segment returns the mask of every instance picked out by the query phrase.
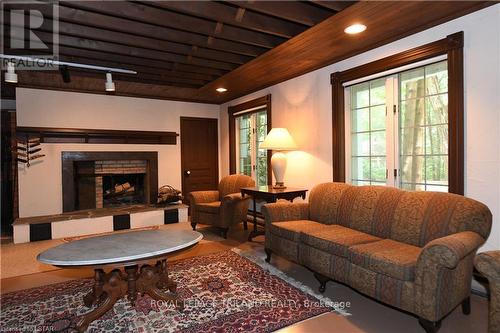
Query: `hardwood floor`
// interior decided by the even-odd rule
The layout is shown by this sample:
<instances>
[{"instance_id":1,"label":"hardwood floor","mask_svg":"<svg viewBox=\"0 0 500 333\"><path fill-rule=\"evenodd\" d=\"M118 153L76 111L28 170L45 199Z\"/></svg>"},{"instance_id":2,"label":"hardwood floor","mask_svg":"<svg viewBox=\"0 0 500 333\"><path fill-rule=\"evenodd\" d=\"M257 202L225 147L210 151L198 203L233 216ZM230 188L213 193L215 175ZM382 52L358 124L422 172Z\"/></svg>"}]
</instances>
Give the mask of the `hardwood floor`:
<instances>
[{"instance_id":1,"label":"hardwood floor","mask_svg":"<svg viewBox=\"0 0 500 333\"><path fill-rule=\"evenodd\" d=\"M415 317L393 309L372 300L346 286L329 281L324 295L335 301L350 302L350 307L345 309L351 314L347 316L341 316L335 313L327 313L279 330L280 333L340 332L345 333L370 332L393 333L399 332L412 333L424 332ZM226 240L220 237L216 229L209 227L202 227L198 230L203 233L204 239L198 246L171 256L169 261L190 257L236 248L260 258L265 258L263 244L265 239L261 236L256 237L253 242L247 242L248 231L239 228L231 229ZM83 269L68 270L56 269L51 270L41 269L30 274L1 279L1 293L6 293L74 279L92 276L92 271ZM459 307L443 320L439 333L450 333L487 332L487 326L488 304L485 298L472 295L471 300L472 313L468 316L463 315ZM318 283L312 273L302 266L297 265L278 256L273 256L271 264L292 278L317 291ZM10 244L2 244L1 255L1 274L12 274L13 270L9 265L15 265L15 260L7 257L15 255L15 250L3 251ZM23 265L35 265L35 258L40 249L39 242L23 246L22 254L27 257L23 259ZM190 229L188 222L164 226L165 228ZM61 241L46 241L55 243Z\"/></svg>"}]
</instances>

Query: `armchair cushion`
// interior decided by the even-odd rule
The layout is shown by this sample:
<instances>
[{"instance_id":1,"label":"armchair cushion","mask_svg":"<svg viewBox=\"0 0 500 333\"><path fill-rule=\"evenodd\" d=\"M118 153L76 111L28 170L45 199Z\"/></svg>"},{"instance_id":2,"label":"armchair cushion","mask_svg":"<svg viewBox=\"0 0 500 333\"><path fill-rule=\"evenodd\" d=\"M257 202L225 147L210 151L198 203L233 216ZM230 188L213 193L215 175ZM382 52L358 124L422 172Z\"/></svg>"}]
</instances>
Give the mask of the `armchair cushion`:
<instances>
[{"instance_id":1,"label":"armchair cushion","mask_svg":"<svg viewBox=\"0 0 500 333\"><path fill-rule=\"evenodd\" d=\"M394 278L399 280L408 281L414 280L415 276L415 267L419 256L422 250L421 248L411 245L388 239L378 241L365 244L351 246L349 249L350 261L354 264L365 268Z\"/></svg>"},{"instance_id":2,"label":"armchair cushion","mask_svg":"<svg viewBox=\"0 0 500 333\"><path fill-rule=\"evenodd\" d=\"M271 233L278 236L295 242L299 242L301 232L311 231L325 229L326 225L316 222L308 220L296 220L294 221L288 221L274 222L270 224L269 229Z\"/></svg>"},{"instance_id":3,"label":"armchair cushion","mask_svg":"<svg viewBox=\"0 0 500 333\"><path fill-rule=\"evenodd\" d=\"M213 214L218 214L220 210L221 204L221 202L219 201L215 201L213 202L196 204L196 208L197 208L199 212L201 212Z\"/></svg>"},{"instance_id":4,"label":"armchair cushion","mask_svg":"<svg viewBox=\"0 0 500 333\"><path fill-rule=\"evenodd\" d=\"M329 225L324 228L307 231L303 231L300 239L303 243L311 246L317 249L343 257L347 257L349 247L354 245L367 243L381 240L381 238L352 229L337 225Z\"/></svg>"}]
</instances>

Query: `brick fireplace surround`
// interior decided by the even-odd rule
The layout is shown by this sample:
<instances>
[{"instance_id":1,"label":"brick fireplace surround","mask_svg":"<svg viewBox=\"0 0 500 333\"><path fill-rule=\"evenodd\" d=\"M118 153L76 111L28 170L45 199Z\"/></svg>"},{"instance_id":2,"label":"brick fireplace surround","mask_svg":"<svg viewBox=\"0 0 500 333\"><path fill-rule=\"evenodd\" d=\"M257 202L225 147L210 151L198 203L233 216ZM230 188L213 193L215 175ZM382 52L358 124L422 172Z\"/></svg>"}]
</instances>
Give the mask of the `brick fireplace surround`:
<instances>
[{"instance_id":1,"label":"brick fireplace surround","mask_svg":"<svg viewBox=\"0 0 500 333\"><path fill-rule=\"evenodd\" d=\"M158 152L97 152L62 152L62 182L63 212L69 212L83 209L102 208L104 196L103 189L103 176L113 174L117 175L122 174L139 174L144 173L144 190L145 200L144 204L153 204L156 202L158 187ZM78 197L81 193L83 186L79 185L77 181L79 173L84 174L91 175L90 180L85 185L87 193L92 194L88 199L84 206L79 204Z\"/></svg>"},{"instance_id":2,"label":"brick fireplace surround","mask_svg":"<svg viewBox=\"0 0 500 333\"><path fill-rule=\"evenodd\" d=\"M170 223L188 222L188 209L186 205L180 204L175 204L158 207L152 204L156 202L158 187L158 169L157 152L62 152L63 205L64 211L60 214L19 218L14 223L14 243L20 243L51 239L97 234L122 230L157 226ZM104 200L103 183L103 178L108 175L144 175L144 192L146 200L145 204L137 205L126 205L108 208L101 208ZM76 211L75 206L75 194L79 191L83 191L75 183L75 177L80 173L91 180L89 186L84 189L94 191L95 208Z\"/></svg>"}]
</instances>

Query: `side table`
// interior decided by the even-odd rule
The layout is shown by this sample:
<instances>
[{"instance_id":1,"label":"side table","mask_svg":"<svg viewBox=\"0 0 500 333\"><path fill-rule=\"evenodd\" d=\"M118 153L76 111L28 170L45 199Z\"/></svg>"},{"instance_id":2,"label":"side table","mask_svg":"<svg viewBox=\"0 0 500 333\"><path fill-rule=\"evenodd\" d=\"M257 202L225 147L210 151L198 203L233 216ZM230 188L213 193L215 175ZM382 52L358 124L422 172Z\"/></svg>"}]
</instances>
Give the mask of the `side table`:
<instances>
[{"instance_id":1,"label":"side table","mask_svg":"<svg viewBox=\"0 0 500 333\"><path fill-rule=\"evenodd\" d=\"M252 197L253 203L253 229L248 237L248 241L252 241L253 238L259 235L264 235L266 231L262 230L258 230L256 203L258 199L259 200L265 201L268 203L273 203L280 199L284 199L293 202L294 198L301 197L305 200L307 189L297 188L292 188L288 187L283 189L276 189L271 186L273 185L267 185L265 186L249 187L241 188L241 194L243 198L246 194Z\"/></svg>"}]
</instances>

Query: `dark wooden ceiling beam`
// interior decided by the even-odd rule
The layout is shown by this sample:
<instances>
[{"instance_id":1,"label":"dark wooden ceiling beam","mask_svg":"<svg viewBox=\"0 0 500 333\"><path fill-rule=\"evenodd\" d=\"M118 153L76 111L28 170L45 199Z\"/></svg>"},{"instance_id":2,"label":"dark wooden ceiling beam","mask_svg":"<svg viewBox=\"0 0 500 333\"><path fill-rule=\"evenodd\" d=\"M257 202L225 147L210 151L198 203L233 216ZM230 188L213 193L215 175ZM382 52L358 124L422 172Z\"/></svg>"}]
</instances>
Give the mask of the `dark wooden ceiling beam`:
<instances>
[{"instance_id":1,"label":"dark wooden ceiling beam","mask_svg":"<svg viewBox=\"0 0 500 333\"><path fill-rule=\"evenodd\" d=\"M123 63L106 60L101 60L91 59L80 56L69 56L59 53L59 60L61 61L98 66L134 70L138 73L136 74L126 74L122 75L117 73L113 73L114 76L123 77L125 81L136 81L134 82L148 81L148 83L152 83L174 85L178 82L180 87L184 84L191 87L200 87L213 80L213 77L209 76L204 76L197 73L182 72L173 70L173 64L171 67L172 69L164 69L151 67L130 65L124 65ZM77 73L77 75L83 75L82 72L99 73L104 80L104 73L101 71L95 71L90 69L85 70L69 66L69 71L70 75ZM39 54L42 55L43 51Z\"/></svg>"},{"instance_id":2,"label":"dark wooden ceiling beam","mask_svg":"<svg viewBox=\"0 0 500 333\"><path fill-rule=\"evenodd\" d=\"M149 1L143 3L160 8L184 13L235 26L250 30L262 32L286 38L290 38L304 31L307 27L303 25L250 11L246 11L242 14L238 13L238 7L211 1Z\"/></svg>"},{"instance_id":3,"label":"dark wooden ceiling beam","mask_svg":"<svg viewBox=\"0 0 500 333\"><path fill-rule=\"evenodd\" d=\"M146 66L152 68L156 68L161 71L163 70L183 72L195 74L206 75L213 77L218 77L228 72L222 70L204 67L200 67L189 65L179 64L178 62L174 67L174 63L165 61L148 59L147 62L139 58L123 55L111 54L106 52L93 50L86 50L72 47L60 46L59 51L62 56L82 57L90 59L95 59L105 61L117 62L123 64L122 67L126 67L129 65Z\"/></svg>"},{"instance_id":4,"label":"dark wooden ceiling beam","mask_svg":"<svg viewBox=\"0 0 500 333\"><path fill-rule=\"evenodd\" d=\"M170 70L163 69L154 67L140 66L127 64L127 65L120 62L98 60L81 57L69 56L60 53L60 60L62 61L95 65L98 66L120 68L126 67L126 69L133 70L140 74L144 74L157 75L161 76L165 78L168 77L185 79L196 80L200 82L205 83L212 81L215 77L211 76L198 73L193 73Z\"/></svg>"},{"instance_id":5,"label":"dark wooden ceiling beam","mask_svg":"<svg viewBox=\"0 0 500 333\"><path fill-rule=\"evenodd\" d=\"M99 78L80 76L75 76L70 83L64 83L59 73L35 71L19 71L19 82L16 87L27 88L55 90L106 95L110 94L105 91L104 86L104 81ZM164 85L158 85L125 81L115 80L116 90L112 95L155 99L178 100L205 103L216 103L206 100L198 99L196 96L197 89Z\"/></svg>"},{"instance_id":6,"label":"dark wooden ceiling beam","mask_svg":"<svg viewBox=\"0 0 500 333\"><path fill-rule=\"evenodd\" d=\"M328 9L324 9L317 6L311 5L306 2L290 1L226 1L234 5L254 11L277 17L309 26L312 26L322 21L337 12Z\"/></svg>"},{"instance_id":7,"label":"dark wooden ceiling beam","mask_svg":"<svg viewBox=\"0 0 500 333\"><path fill-rule=\"evenodd\" d=\"M338 12L345 9L346 8L357 2L358 1L334 1L326 0L328 1L312 0L308 0L311 2L321 7L336 11Z\"/></svg>"},{"instance_id":8,"label":"dark wooden ceiling beam","mask_svg":"<svg viewBox=\"0 0 500 333\"><path fill-rule=\"evenodd\" d=\"M134 57L141 58L145 61L148 59L173 62L174 63L179 63L201 67L212 68L229 71L235 69L239 65L211 60L203 59L191 56L186 56L165 52L153 50L107 42L92 40L64 35L59 35L59 45L91 50L104 51L109 53ZM52 36L50 33L42 32L37 32L37 36L44 42L49 43L52 41Z\"/></svg>"},{"instance_id":9,"label":"dark wooden ceiling beam","mask_svg":"<svg viewBox=\"0 0 500 333\"><path fill-rule=\"evenodd\" d=\"M172 77L168 78L164 78L158 75L147 74L145 73L140 73L136 75L130 75L117 73L113 73L112 77L114 81L122 81L143 83L159 85L167 85L172 86L194 88L196 89L203 85L203 82L201 81L187 79L175 78ZM102 80L102 87L104 87L105 77L104 73L100 72L81 70L74 68L70 68L70 75L72 79L77 76L89 77L96 78Z\"/></svg>"},{"instance_id":10,"label":"dark wooden ceiling beam","mask_svg":"<svg viewBox=\"0 0 500 333\"><path fill-rule=\"evenodd\" d=\"M252 57L200 47L195 47L184 44L174 42L159 40L153 38L131 35L126 33L107 30L66 22L59 22L59 34L85 38L89 40L97 40L111 42L126 45L130 45L147 49L155 50L184 55L190 55L205 59L232 63L240 65L249 61L254 58ZM48 26L52 26L52 20L46 18Z\"/></svg>"},{"instance_id":11,"label":"dark wooden ceiling beam","mask_svg":"<svg viewBox=\"0 0 500 333\"><path fill-rule=\"evenodd\" d=\"M216 38L221 38L238 42L267 48L271 48L285 41L287 39L267 34L253 31L227 25L223 25L222 29L217 29L217 23L212 21L191 16L167 11L159 11L158 9L143 5L139 3L111 1L65 1L61 3L68 7L95 12L142 22L155 24L161 26L177 29L189 32L194 32Z\"/></svg>"},{"instance_id":12,"label":"dark wooden ceiling beam","mask_svg":"<svg viewBox=\"0 0 500 333\"><path fill-rule=\"evenodd\" d=\"M169 41L184 44L190 46L194 45L212 50L255 57L265 52L269 49L252 45L216 38L209 38L206 36L195 33L183 31L146 23L139 22L102 14L90 12L62 6L59 6L59 18L60 25L71 23L102 29L121 32L133 36L153 38L162 41ZM45 18L52 18L52 12L46 8L41 8L37 9L41 11ZM15 8L22 7L18 3ZM28 4L25 8L29 9Z\"/></svg>"},{"instance_id":13,"label":"dark wooden ceiling beam","mask_svg":"<svg viewBox=\"0 0 500 333\"><path fill-rule=\"evenodd\" d=\"M187 78L209 82L222 75L224 73L215 71L213 72L209 71L207 74L199 72L192 72L193 66L186 67L180 64L174 65L173 63L149 60L145 62L138 58L116 55L111 55L105 52L93 51L61 46L59 49L59 59L62 61L107 67L135 70L139 73L160 74L166 76L178 77L183 78ZM12 50L8 50L7 54L22 55L22 53ZM211 70L204 68L200 68L200 70ZM40 54L44 53L42 50Z\"/></svg>"}]
</instances>

